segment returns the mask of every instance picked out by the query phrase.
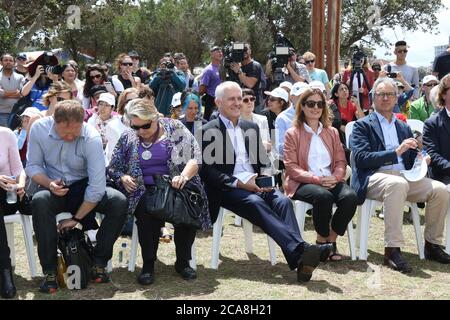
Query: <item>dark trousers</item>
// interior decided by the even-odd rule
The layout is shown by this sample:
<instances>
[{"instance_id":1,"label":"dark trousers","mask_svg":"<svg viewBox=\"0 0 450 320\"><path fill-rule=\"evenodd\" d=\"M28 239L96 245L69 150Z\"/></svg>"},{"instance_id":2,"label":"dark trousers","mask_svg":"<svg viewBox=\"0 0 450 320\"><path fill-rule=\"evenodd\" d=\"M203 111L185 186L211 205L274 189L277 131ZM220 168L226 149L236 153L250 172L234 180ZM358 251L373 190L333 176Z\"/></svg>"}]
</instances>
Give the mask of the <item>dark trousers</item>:
<instances>
[{"instance_id":1,"label":"dark trousers","mask_svg":"<svg viewBox=\"0 0 450 320\"><path fill-rule=\"evenodd\" d=\"M321 186L313 184L309 184L301 185L297 190L293 198L293 199L303 201L313 205L313 220L316 232L322 237L327 238L330 232L330 220L331 222L331 227L338 235L343 236L348 225L355 213L357 205L357 196L355 191L346 184L342 182L337 184L335 188L328 190ZM333 216L332 211L333 203L336 203L337 209Z\"/></svg>"},{"instance_id":2,"label":"dark trousers","mask_svg":"<svg viewBox=\"0 0 450 320\"><path fill-rule=\"evenodd\" d=\"M32 201L33 223L37 241L39 258L44 273L55 272L57 264L57 232L55 218L57 214L68 211L68 200L64 197L57 197L47 190L43 190L36 193L33 197ZM93 265L104 267L111 258L113 253L113 246L120 233L126 218L127 205L127 201L124 195L120 192L107 186L106 193L93 211L105 215L97 234L97 244L94 249Z\"/></svg>"},{"instance_id":3,"label":"dark trousers","mask_svg":"<svg viewBox=\"0 0 450 320\"><path fill-rule=\"evenodd\" d=\"M156 261L160 234L160 229L164 226L165 222L162 220L152 218L151 214L147 213L145 207L145 197L142 197L136 209L135 213L138 232L138 236L142 254L144 265L147 268L153 269L154 262ZM180 271L189 265L189 260L191 260L191 248L194 242L196 234L196 229L190 227L174 225L174 238L176 253L176 259L175 268ZM145 192L152 192L148 190ZM147 270L152 272L154 270Z\"/></svg>"},{"instance_id":4,"label":"dark trousers","mask_svg":"<svg viewBox=\"0 0 450 320\"><path fill-rule=\"evenodd\" d=\"M6 201L6 191L0 188L0 269L11 268L10 254L10 250L8 246L6 230L4 222L4 216L14 214L19 210L23 214L31 215L31 210L29 205L24 201L19 201L19 197L17 203L13 204L8 204Z\"/></svg>"},{"instance_id":5,"label":"dark trousers","mask_svg":"<svg viewBox=\"0 0 450 320\"><path fill-rule=\"evenodd\" d=\"M203 102L205 110L204 113L203 118L208 122L211 116L216 107L215 104L215 98L207 94L206 93L203 97Z\"/></svg>"},{"instance_id":6,"label":"dark trousers","mask_svg":"<svg viewBox=\"0 0 450 320\"><path fill-rule=\"evenodd\" d=\"M223 194L221 206L231 211L259 227L275 241L281 248L291 270L297 268L299 260L303 251L305 243L300 234L293 207L292 202L278 190L267 193L254 193L241 189L233 189Z\"/></svg>"}]
</instances>

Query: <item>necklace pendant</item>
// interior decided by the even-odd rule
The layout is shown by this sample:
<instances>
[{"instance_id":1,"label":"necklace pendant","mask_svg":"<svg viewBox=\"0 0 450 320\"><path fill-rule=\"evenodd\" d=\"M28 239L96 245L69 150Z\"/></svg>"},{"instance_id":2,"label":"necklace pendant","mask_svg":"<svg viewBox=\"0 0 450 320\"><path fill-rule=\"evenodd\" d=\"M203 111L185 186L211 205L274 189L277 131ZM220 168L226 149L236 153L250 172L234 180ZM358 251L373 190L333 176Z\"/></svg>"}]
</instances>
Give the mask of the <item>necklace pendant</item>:
<instances>
[{"instance_id":1,"label":"necklace pendant","mask_svg":"<svg viewBox=\"0 0 450 320\"><path fill-rule=\"evenodd\" d=\"M146 151L142 152L141 156L143 160L150 160L152 156L152 153L148 150L144 150Z\"/></svg>"}]
</instances>

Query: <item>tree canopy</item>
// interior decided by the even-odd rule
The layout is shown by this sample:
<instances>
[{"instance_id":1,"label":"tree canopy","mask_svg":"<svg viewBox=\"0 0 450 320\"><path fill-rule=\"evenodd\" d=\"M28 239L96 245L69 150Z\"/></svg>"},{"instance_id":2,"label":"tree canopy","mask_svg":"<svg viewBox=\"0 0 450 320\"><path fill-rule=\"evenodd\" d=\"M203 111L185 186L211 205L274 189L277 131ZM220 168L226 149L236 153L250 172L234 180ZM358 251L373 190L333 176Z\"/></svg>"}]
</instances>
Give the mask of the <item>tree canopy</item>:
<instances>
[{"instance_id":1,"label":"tree canopy","mask_svg":"<svg viewBox=\"0 0 450 320\"><path fill-rule=\"evenodd\" d=\"M46 49L60 47L68 49L77 60L77 52L86 53L101 61L112 61L118 54L132 49L138 51L144 61L154 65L163 53L171 51L184 52L188 57L192 66L207 61L208 47L215 44L223 45L232 40L251 42L253 55L257 60L264 62L273 45L277 32L281 31L293 44L300 53L310 49L311 2L307 0L121 0L86 1L72 0L35 0L31 1L1 0L0 13L0 52L17 52L32 49ZM343 0L342 13L341 48L341 56L347 57L351 54L350 46L360 39L367 48L376 45L390 45L382 36L382 28L400 26L406 30L430 30L430 26L436 25L436 13L443 7L440 0ZM68 29L66 10L71 5L79 5L81 10L80 30ZM378 6L380 15L376 21L370 21L373 17L369 8L374 4Z\"/></svg>"}]
</instances>

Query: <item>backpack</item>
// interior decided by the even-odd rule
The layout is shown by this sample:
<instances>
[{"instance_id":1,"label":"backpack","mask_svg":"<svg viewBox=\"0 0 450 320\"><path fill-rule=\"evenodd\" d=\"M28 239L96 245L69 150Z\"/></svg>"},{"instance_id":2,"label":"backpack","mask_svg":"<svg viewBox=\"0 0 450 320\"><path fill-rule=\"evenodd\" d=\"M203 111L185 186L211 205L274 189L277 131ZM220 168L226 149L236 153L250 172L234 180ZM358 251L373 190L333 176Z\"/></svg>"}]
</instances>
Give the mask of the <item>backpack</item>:
<instances>
[{"instance_id":1,"label":"backpack","mask_svg":"<svg viewBox=\"0 0 450 320\"><path fill-rule=\"evenodd\" d=\"M67 287L70 289L86 289L91 276L91 270L93 262L92 260L93 252L93 247L88 237L87 238L82 230L75 228L74 229L62 231L59 235L58 242L58 247L62 254L67 267ZM77 273L78 269L80 272L78 273L79 277L78 279Z\"/></svg>"}]
</instances>

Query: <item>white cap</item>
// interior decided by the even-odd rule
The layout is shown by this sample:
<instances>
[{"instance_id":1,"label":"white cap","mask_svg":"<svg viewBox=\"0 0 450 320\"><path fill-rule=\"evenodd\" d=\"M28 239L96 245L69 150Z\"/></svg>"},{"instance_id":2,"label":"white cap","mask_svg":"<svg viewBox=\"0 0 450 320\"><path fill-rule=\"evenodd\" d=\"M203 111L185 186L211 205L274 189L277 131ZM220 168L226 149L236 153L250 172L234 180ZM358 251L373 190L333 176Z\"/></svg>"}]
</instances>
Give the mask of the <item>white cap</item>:
<instances>
[{"instance_id":1,"label":"white cap","mask_svg":"<svg viewBox=\"0 0 450 320\"><path fill-rule=\"evenodd\" d=\"M110 93L101 93L97 102L98 104L101 101L105 102L111 106L114 107L115 105L115 97Z\"/></svg>"},{"instance_id":2,"label":"white cap","mask_svg":"<svg viewBox=\"0 0 450 320\"><path fill-rule=\"evenodd\" d=\"M270 91L267 91L263 92L267 95L274 97L283 99L286 102L288 102L288 95L287 91L279 87L273 90L269 92Z\"/></svg>"},{"instance_id":3,"label":"white cap","mask_svg":"<svg viewBox=\"0 0 450 320\"><path fill-rule=\"evenodd\" d=\"M421 163L417 165L415 164L412 169L408 170L403 170L399 172L404 176L406 180L413 182L419 181L425 177L428 171L428 167L425 156L420 162Z\"/></svg>"},{"instance_id":4,"label":"white cap","mask_svg":"<svg viewBox=\"0 0 450 320\"><path fill-rule=\"evenodd\" d=\"M439 83L439 81L436 76L432 75L428 75L424 77L423 80L423 84L426 84L432 81L434 81L438 83Z\"/></svg>"},{"instance_id":5,"label":"white cap","mask_svg":"<svg viewBox=\"0 0 450 320\"><path fill-rule=\"evenodd\" d=\"M299 96L308 89L311 87L306 83L304 82L296 82L292 87L290 94L294 96Z\"/></svg>"},{"instance_id":6,"label":"white cap","mask_svg":"<svg viewBox=\"0 0 450 320\"><path fill-rule=\"evenodd\" d=\"M181 106L181 97L182 93L180 92L178 92L173 95L171 105L172 107L176 107Z\"/></svg>"},{"instance_id":7,"label":"white cap","mask_svg":"<svg viewBox=\"0 0 450 320\"><path fill-rule=\"evenodd\" d=\"M39 109L35 107L27 107L20 116L26 116L31 117L35 115L41 114Z\"/></svg>"},{"instance_id":8,"label":"white cap","mask_svg":"<svg viewBox=\"0 0 450 320\"><path fill-rule=\"evenodd\" d=\"M283 82L278 86L281 88L286 88L290 90L292 90L292 85L293 87L292 83L288 82L289 81L285 81Z\"/></svg>"},{"instance_id":9,"label":"white cap","mask_svg":"<svg viewBox=\"0 0 450 320\"><path fill-rule=\"evenodd\" d=\"M308 85L313 89L318 89L322 91L322 92L326 91L325 86L321 81L313 81Z\"/></svg>"}]
</instances>

